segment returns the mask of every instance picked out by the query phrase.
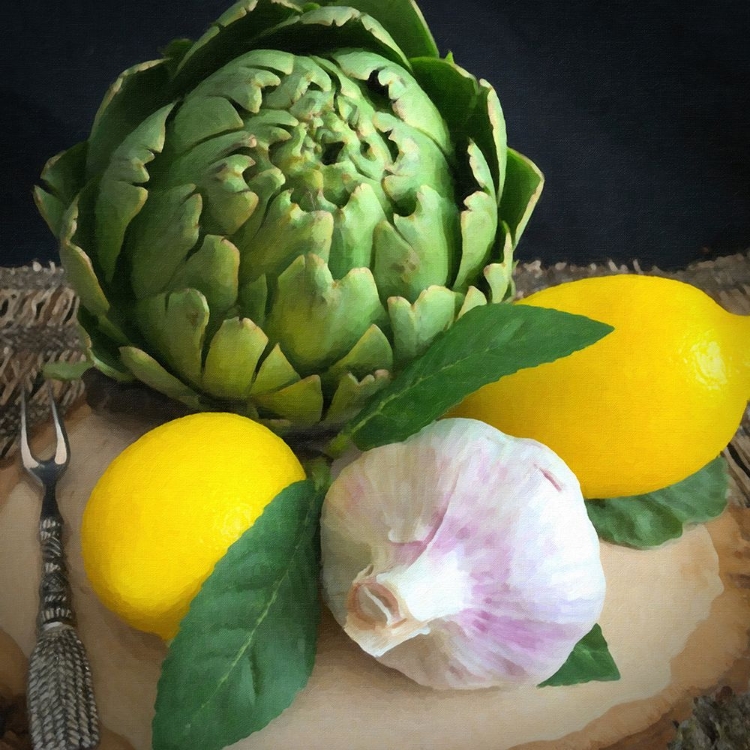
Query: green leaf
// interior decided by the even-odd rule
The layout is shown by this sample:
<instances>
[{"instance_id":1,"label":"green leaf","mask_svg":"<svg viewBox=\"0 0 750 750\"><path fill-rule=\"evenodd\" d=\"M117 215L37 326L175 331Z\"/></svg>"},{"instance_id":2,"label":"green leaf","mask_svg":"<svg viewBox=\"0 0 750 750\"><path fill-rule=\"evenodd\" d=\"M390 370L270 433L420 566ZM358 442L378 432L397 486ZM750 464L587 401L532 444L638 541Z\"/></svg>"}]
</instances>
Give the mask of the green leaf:
<instances>
[{"instance_id":1,"label":"green leaf","mask_svg":"<svg viewBox=\"0 0 750 750\"><path fill-rule=\"evenodd\" d=\"M121 361L116 338L115 340L101 323L107 319L102 316L97 316L91 313L83 307L79 307L78 314L79 327L78 331L80 339L87 356L93 363L96 368L109 377L119 382L133 381L133 375Z\"/></svg>"},{"instance_id":2,"label":"green leaf","mask_svg":"<svg viewBox=\"0 0 750 750\"><path fill-rule=\"evenodd\" d=\"M594 681L614 681L619 680L621 676L614 660L610 653L600 626L596 624L592 630L577 643L567 660L559 670L552 677L541 683L538 687L570 685Z\"/></svg>"},{"instance_id":3,"label":"green leaf","mask_svg":"<svg viewBox=\"0 0 750 750\"><path fill-rule=\"evenodd\" d=\"M79 215L78 199L76 197L68 208L61 222L58 235L60 240L59 255L68 280L74 288L80 299L81 305L95 316L104 316L110 311L110 304L97 276L91 258L73 241L77 234Z\"/></svg>"},{"instance_id":4,"label":"green leaf","mask_svg":"<svg viewBox=\"0 0 750 750\"><path fill-rule=\"evenodd\" d=\"M285 354L299 372L309 373L330 366L352 349L372 324L384 324L386 315L379 298L377 285L369 268L353 269L341 280L334 280L325 262L317 255L309 254L297 258L278 278L276 299L270 311L264 329L272 342L281 342Z\"/></svg>"},{"instance_id":5,"label":"green leaf","mask_svg":"<svg viewBox=\"0 0 750 750\"><path fill-rule=\"evenodd\" d=\"M300 376L289 362L278 343L269 353L262 362L259 367L251 389L251 395L255 396L278 390L301 380Z\"/></svg>"},{"instance_id":6,"label":"green leaf","mask_svg":"<svg viewBox=\"0 0 750 750\"><path fill-rule=\"evenodd\" d=\"M487 162L498 199L502 192L506 177L506 164L508 157L507 138L505 121L496 92L488 83L479 81L470 73L447 59L419 58L411 61L415 77L425 91L437 105L449 128L453 140L460 152L464 151L470 140L477 144ZM468 165L461 159L458 165L459 184L463 187L474 182L466 170ZM504 219L507 215L501 212Z\"/></svg>"},{"instance_id":7,"label":"green leaf","mask_svg":"<svg viewBox=\"0 0 750 750\"><path fill-rule=\"evenodd\" d=\"M350 7L325 6L309 10L301 15L290 19L258 34L253 41L253 46L260 49L279 49L300 55L319 54L328 54L331 50L348 48L368 50L376 53L408 69L409 63L403 52L390 34L375 18Z\"/></svg>"},{"instance_id":8,"label":"green leaf","mask_svg":"<svg viewBox=\"0 0 750 750\"><path fill-rule=\"evenodd\" d=\"M201 404L198 395L187 385L170 373L156 360L148 353L133 346L120 347L120 362L127 368L127 372L151 388L185 404L193 410L201 411ZM98 368L108 374L101 366L97 363Z\"/></svg>"},{"instance_id":9,"label":"green leaf","mask_svg":"<svg viewBox=\"0 0 750 750\"><path fill-rule=\"evenodd\" d=\"M330 59L336 63L347 77L367 83L375 76L389 102L391 114L382 111L373 116L373 122L376 129L388 135L398 147L402 158L408 146L416 146L416 152L411 155L415 161L422 154L423 158L418 165L433 187L444 195L452 190L452 182L449 175L429 177L431 170L443 171L442 160L435 147L449 158L453 151L450 131L436 104L422 88L414 77L401 65L385 62L381 56L365 50L339 50L330 54ZM400 136L399 131L403 122L410 128ZM400 159L397 171L402 171ZM439 187L436 180L440 180L444 184ZM413 169L416 164L411 164L407 171ZM394 192L386 187L388 193Z\"/></svg>"},{"instance_id":10,"label":"green leaf","mask_svg":"<svg viewBox=\"0 0 750 750\"><path fill-rule=\"evenodd\" d=\"M637 496L588 501L586 505L589 517L601 538L612 543L641 549L657 547L667 541L681 536L685 525L705 522L719 516L727 506L728 475L726 461L721 457L717 457L702 469L678 483L657 491Z\"/></svg>"},{"instance_id":11,"label":"green leaf","mask_svg":"<svg viewBox=\"0 0 750 750\"><path fill-rule=\"evenodd\" d=\"M374 235L374 252L375 258L373 273L378 282L381 295L385 298L399 296L414 302L422 291L432 286L445 286L456 273L453 269L460 234L458 210L454 202L446 199L428 185L423 185L416 193L415 211L407 216L394 215L393 226L383 221L376 229Z\"/></svg>"},{"instance_id":12,"label":"green leaf","mask_svg":"<svg viewBox=\"0 0 750 750\"><path fill-rule=\"evenodd\" d=\"M497 202L490 170L484 155L472 140L467 149L468 161L478 188L464 199L464 210L460 213L461 233L461 255L459 269L454 282L454 289L465 291L471 282L478 277L482 269L486 266L495 243L498 230L498 219Z\"/></svg>"},{"instance_id":13,"label":"green leaf","mask_svg":"<svg viewBox=\"0 0 750 750\"><path fill-rule=\"evenodd\" d=\"M268 339L262 329L246 318L235 317L223 321L217 332L213 337L206 357L203 375L203 389L215 396L231 399L246 400L249 396L258 363L268 343Z\"/></svg>"},{"instance_id":14,"label":"green leaf","mask_svg":"<svg viewBox=\"0 0 750 750\"><path fill-rule=\"evenodd\" d=\"M343 376L349 373L360 379L377 370L391 371L393 367L393 353L391 345L381 328L374 324L368 328L360 339L347 354L322 374L324 389L332 393Z\"/></svg>"},{"instance_id":15,"label":"green leaf","mask_svg":"<svg viewBox=\"0 0 750 750\"><path fill-rule=\"evenodd\" d=\"M103 171L120 144L150 116L170 102L169 77L169 70L164 60L154 60L138 64L124 71L112 85L100 105L88 141L88 150L86 154L86 170L88 177L93 177Z\"/></svg>"},{"instance_id":16,"label":"green leaf","mask_svg":"<svg viewBox=\"0 0 750 750\"><path fill-rule=\"evenodd\" d=\"M449 328L455 319L457 297L456 293L442 286L432 285L422 291L412 305L402 297L396 296L388 298L388 308L394 345L394 358L398 364L411 361L426 351L438 335Z\"/></svg>"},{"instance_id":17,"label":"green leaf","mask_svg":"<svg viewBox=\"0 0 750 750\"><path fill-rule=\"evenodd\" d=\"M177 38L170 41L166 46L162 52L165 61L164 63L169 73L170 78L174 76L183 58L189 51L193 45L193 41L188 38Z\"/></svg>"},{"instance_id":18,"label":"green leaf","mask_svg":"<svg viewBox=\"0 0 750 750\"><path fill-rule=\"evenodd\" d=\"M511 229L514 249L518 243L540 196L544 183L544 176L535 164L526 157L509 148L508 155L506 177L499 208L501 216Z\"/></svg>"},{"instance_id":19,"label":"green leaf","mask_svg":"<svg viewBox=\"0 0 750 750\"><path fill-rule=\"evenodd\" d=\"M335 452L350 439L362 450L404 440L430 423L480 387L521 369L552 361L592 344L613 330L610 326L587 318L549 309L502 304L477 307L466 312L448 331L437 337L422 357L411 362L389 386L378 393L377 397L344 430L331 447Z\"/></svg>"},{"instance_id":20,"label":"green leaf","mask_svg":"<svg viewBox=\"0 0 750 750\"><path fill-rule=\"evenodd\" d=\"M128 226L143 207L148 197L148 190L142 185L150 180L146 167L164 147L166 122L173 105L168 105L147 118L132 132L126 137L114 151L101 179L95 209L95 234L98 251L98 260L107 281L112 281Z\"/></svg>"},{"instance_id":21,"label":"green leaf","mask_svg":"<svg viewBox=\"0 0 750 750\"><path fill-rule=\"evenodd\" d=\"M184 263L179 266L167 285L168 291L176 291L186 288L193 288L201 292L206 299L212 316L222 315L236 304L238 293L238 275L240 263L240 255L238 250L227 238L208 234L203 236L203 243L199 249L191 253Z\"/></svg>"},{"instance_id":22,"label":"green leaf","mask_svg":"<svg viewBox=\"0 0 750 750\"><path fill-rule=\"evenodd\" d=\"M160 359L182 379L187 379L196 389L200 387L202 375L203 355L203 348L209 316L209 311L206 299L197 289L186 289L180 291L162 294L139 301L135 309L135 318L138 322L142 332L152 351L160 352Z\"/></svg>"},{"instance_id":23,"label":"green leaf","mask_svg":"<svg viewBox=\"0 0 750 750\"><path fill-rule=\"evenodd\" d=\"M413 0L335 0L332 4L353 7L371 16L381 23L390 34L408 58L421 56L438 57L438 49L421 11Z\"/></svg>"},{"instance_id":24,"label":"green leaf","mask_svg":"<svg viewBox=\"0 0 750 750\"><path fill-rule=\"evenodd\" d=\"M311 375L284 388L271 393L259 394L252 399L255 405L272 412L276 415L300 426L312 426L321 420L324 403L320 375Z\"/></svg>"},{"instance_id":25,"label":"green leaf","mask_svg":"<svg viewBox=\"0 0 750 750\"><path fill-rule=\"evenodd\" d=\"M82 188L85 180L85 163L88 143L83 142L53 157L46 163L40 177L43 187L35 186L34 195L37 207L55 236L59 238L62 230L64 215L78 193Z\"/></svg>"},{"instance_id":26,"label":"green leaf","mask_svg":"<svg viewBox=\"0 0 750 750\"><path fill-rule=\"evenodd\" d=\"M376 226L382 221L388 221L375 190L369 183L361 183L354 190L345 206L335 209L333 230L329 260L329 267L334 278L339 279L345 276L352 268L371 267L373 236Z\"/></svg>"},{"instance_id":27,"label":"green leaf","mask_svg":"<svg viewBox=\"0 0 750 750\"><path fill-rule=\"evenodd\" d=\"M42 371L45 378L66 381L72 381L81 378L84 373L93 367L93 362L87 359L73 362L68 362L61 360L47 363L43 366Z\"/></svg>"},{"instance_id":28,"label":"green leaf","mask_svg":"<svg viewBox=\"0 0 750 750\"><path fill-rule=\"evenodd\" d=\"M367 375L359 381L351 372L343 375L339 382L338 387L334 393L325 420L325 424L342 424L354 416L364 407L369 399L378 391L385 387L390 380L390 374L384 370L378 370L373 373Z\"/></svg>"},{"instance_id":29,"label":"green leaf","mask_svg":"<svg viewBox=\"0 0 750 750\"><path fill-rule=\"evenodd\" d=\"M134 295L139 299L155 295L165 290L173 276L183 265L190 252L197 245L201 233L199 224L203 201L201 195L195 192L195 185L189 184L163 191L152 191L141 209L131 222L128 231L127 245L132 265L131 278Z\"/></svg>"},{"instance_id":30,"label":"green leaf","mask_svg":"<svg viewBox=\"0 0 750 750\"><path fill-rule=\"evenodd\" d=\"M153 750L183 750L187 748L219 750L261 729L288 707L309 678L314 662L319 616L318 581L319 553L317 530L323 494L310 479L285 488L267 507L259 519L226 553L195 597L164 662L158 687L153 732Z\"/></svg>"},{"instance_id":31,"label":"green leaf","mask_svg":"<svg viewBox=\"0 0 750 750\"><path fill-rule=\"evenodd\" d=\"M190 48L182 56L175 75L175 83L178 91L188 91L213 72L230 62L240 54L253 48L256 36L266 30L270 29L302 12L302 3L298 0L239 0L226 10Z\"/></svg>"},{"instance_id":32,"label":"green leaf","mask_svg":"<svg viewBox=\"0 0 750 750\"><path fill-rule=\"evenodd\" d=\"M292 200L291 191L285 191L273 200L265 213L262 226L252 239L252 263L248 263L248 271L240 270L240 282L244 283L266 274L275 278L286 272L293 262L311 253L327 261L330 249L333 231L333 220L331 214L323 211L306 212ZM252 272L252 279L243 275Z\"/></svg>"}]
</instances>

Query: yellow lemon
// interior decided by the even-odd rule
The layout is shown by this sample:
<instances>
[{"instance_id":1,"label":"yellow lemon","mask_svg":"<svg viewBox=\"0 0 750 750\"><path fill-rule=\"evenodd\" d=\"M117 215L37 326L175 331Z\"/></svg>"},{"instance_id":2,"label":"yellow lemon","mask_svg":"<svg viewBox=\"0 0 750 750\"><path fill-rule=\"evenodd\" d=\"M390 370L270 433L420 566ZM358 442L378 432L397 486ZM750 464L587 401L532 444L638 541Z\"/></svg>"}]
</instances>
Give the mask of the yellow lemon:
<instances>
[{"instance_id":1,"label":"yellow lemon","mask_svg":"<svg viewBox=\"0 0 750 750\"><path fill-rule=\"evenodd\" d=\"M290 448L269 429L249 419L229 413L199 413L166 423L144 435L115 458L96 484L84 512L81 535L85 568L93 588L104 603L136 628L157 634L167 641L173 637L194 596L224 553L258 518L267 504L285 487L306 477L304 470Z\"/></svg>"},{"instance_id":2,"label":"yellow lemon","mask_svg":"<svg viewBox=\"0 0 750 750\"><path fill-rule=\"evenodd\" d=\"M517 372L478 390L451 413L482 420L511 435L535 438L557 452L578 476L585 498L604 498L634 495L659 489L686 478L717 456L733 437L750 397L750 317L730 314L699 289L678 281L645 275L618 275L574 281L549 288L518 302L582 315L612 325L616 330L593 345L557 361Z\"/></svg>"}]
</instances>

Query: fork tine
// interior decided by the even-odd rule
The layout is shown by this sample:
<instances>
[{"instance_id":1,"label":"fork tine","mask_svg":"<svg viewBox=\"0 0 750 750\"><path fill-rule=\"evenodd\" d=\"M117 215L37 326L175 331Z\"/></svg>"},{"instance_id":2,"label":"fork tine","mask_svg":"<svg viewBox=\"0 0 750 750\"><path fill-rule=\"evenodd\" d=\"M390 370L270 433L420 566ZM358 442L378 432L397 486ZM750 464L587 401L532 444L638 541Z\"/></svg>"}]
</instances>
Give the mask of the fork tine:
<instances>
[{"instance_id":1,"label":"fork tine","mask_svg":"<svg viewBox=\"0 0 750 750\"><path fill-rule=\"evenodd\" d=\"M69 454L69 444L67 435L64 424L59 415L50 383L47 381L46 385L50 404L51 412L56 434L56 447L54 457L54 463L59 466L63 466L67 465Z\"/></svg>"},{"instance_id":2,"label":"fork tine","mask_svg":"<svg viewBox=\"0 0 750 750\"><path fill-rule=\"evenodd\" d=\"M25 389L21 386L20 430L20 435L19 439L22 462L25 468L30 471L39 467L39 463L34 457L31 452L28 440L27 417L27 409Z\"/></svg>"}]
</instances>

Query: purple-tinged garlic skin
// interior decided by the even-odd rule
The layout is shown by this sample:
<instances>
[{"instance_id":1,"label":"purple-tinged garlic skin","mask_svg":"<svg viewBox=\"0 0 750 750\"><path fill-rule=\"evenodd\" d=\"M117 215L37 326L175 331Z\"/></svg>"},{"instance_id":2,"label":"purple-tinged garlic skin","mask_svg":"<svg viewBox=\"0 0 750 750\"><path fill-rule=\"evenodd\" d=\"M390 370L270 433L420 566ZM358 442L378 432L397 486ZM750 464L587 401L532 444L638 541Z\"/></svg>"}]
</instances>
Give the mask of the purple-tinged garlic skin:
<instances>
[{"instance_id":1,"label":"purple-tinged garlic skin","mask_svg":"<svg viewBox=\"0 0 750 750\"><path fill-rule=\"evenodd\" d=\"M594 626L601 612L606 591L598 538L588 516L576 476L554 452L536 441L511 437L484 423L468 419L446 419L434 423L402 443L371 449L346 466L332 484L324 502L321 524L324 596L335 618L363 650L421 684L443 690L538 684L551 676L563 665L576 643Z\"/></svg>"}]
</instances>

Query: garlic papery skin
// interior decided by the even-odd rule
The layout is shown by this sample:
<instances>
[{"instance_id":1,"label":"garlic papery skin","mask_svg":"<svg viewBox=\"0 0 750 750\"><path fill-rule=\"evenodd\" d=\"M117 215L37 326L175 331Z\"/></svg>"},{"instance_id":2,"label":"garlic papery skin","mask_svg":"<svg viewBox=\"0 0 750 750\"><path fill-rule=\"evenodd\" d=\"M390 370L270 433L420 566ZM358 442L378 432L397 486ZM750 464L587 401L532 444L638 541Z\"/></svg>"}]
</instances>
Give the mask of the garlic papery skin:
<instances>
[{"instance_id":1,"label":"garlic papery skin","mask_svg":"<svg viewBox=\"0 0 750 750\"><path fill-rule=\"evenodd\" d=\"M345 466L330 487L323 506L321 529L324 597L336 620L363 650L420 683L435 688L471 688L538 684L551 676L563 665L576 643L595 625L603 606L605 586L597 535L589 519L577 479L556 453L536 441L511 437L482 422L466 419L442 419L405 441L372 449Z\"/></svg>"}]
</instances>

